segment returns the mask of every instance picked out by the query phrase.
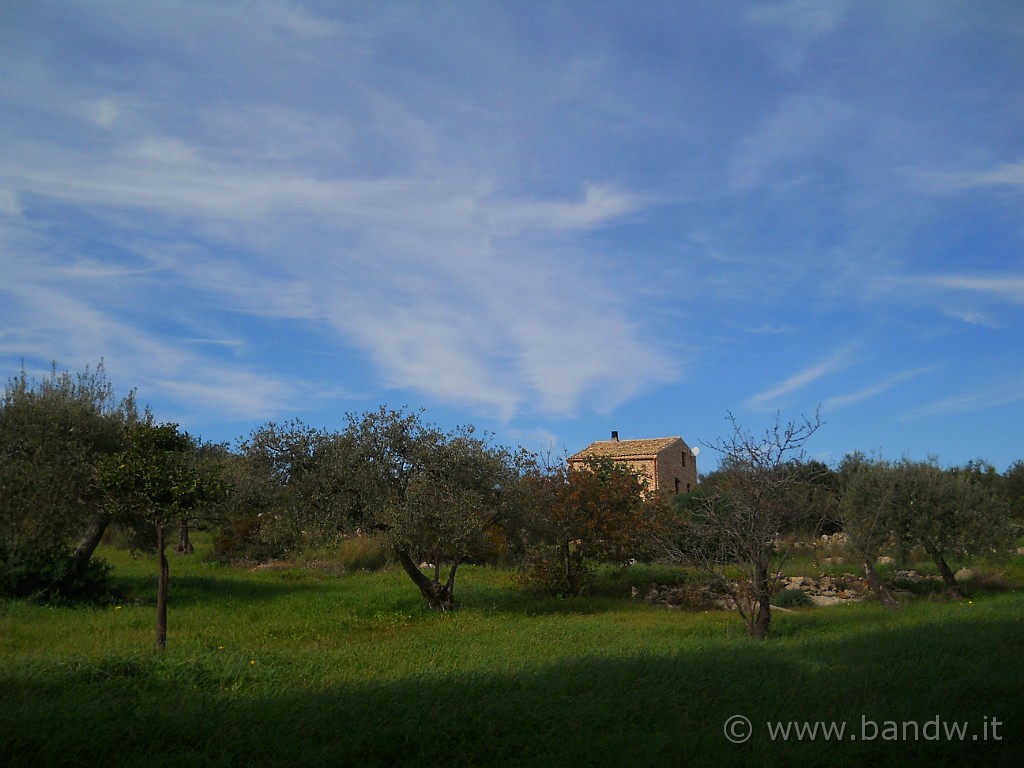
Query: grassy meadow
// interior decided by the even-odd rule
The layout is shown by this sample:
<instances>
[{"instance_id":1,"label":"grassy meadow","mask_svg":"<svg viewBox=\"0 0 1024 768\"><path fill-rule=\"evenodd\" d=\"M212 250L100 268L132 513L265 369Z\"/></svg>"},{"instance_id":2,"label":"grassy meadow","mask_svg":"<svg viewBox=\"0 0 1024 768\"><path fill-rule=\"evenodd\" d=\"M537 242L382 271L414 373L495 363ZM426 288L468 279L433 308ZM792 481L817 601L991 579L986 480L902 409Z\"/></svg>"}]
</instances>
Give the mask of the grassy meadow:
<instances>
[{"instance_id":1,"label":"grassy meadow","mask_svg":"<svg viewBox=\"0 0 1024 768\"><path fill-rule=\"evenodd\" d=\"M111 563L125 599L102 606L60 608L0 601L0 766L521 765L832 765L1019 765L1024 744L1024 591L975 589L972 600L958 602L925 595L913 599L897 614L869 602L773 613L772 634L763 644L748 639L739 618L727 612L668 610L628 598L630 583L642 586L653 575L642 568L624 577L606 576L598 596L554 600L525 594L507 571L467 566L457 586L461 609L450 615L431 613L400 568L344 574L300 566L253 570L215 565L202 558L208 542L200 536L193 557L171 557L168 647L162 655L152 649L156 572L152 558L105 547L98 555ZM843 740L823 738L771 738L767 722L845 723ZM937 738L923 725L934 720L969 723L965 739ZM735 714L749 718L753 731L745 743L730 743L722 727ZM885 722L918 724L897 740ZM1011 581L1020 584L1020 561Z\"/></svg>"}]
</instances>

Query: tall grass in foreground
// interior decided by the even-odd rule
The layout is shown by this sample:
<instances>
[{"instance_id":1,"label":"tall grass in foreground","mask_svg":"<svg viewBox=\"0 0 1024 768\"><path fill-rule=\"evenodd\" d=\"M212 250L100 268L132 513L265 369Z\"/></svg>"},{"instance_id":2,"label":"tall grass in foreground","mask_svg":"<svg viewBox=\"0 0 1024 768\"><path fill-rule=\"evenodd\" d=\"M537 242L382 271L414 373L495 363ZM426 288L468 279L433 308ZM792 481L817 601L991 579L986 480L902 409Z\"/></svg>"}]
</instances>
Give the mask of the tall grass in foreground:
<instances>
[{"instance_id":1,"label":"tall grass in foreground","mask_svg":"<svg viewBox=\"0 0 1024 768\"><path fill-rule=\"evenodd\" d=\"M154 563L106 550L131 599L100 608L51 608L18 603L0 603L0 765L673 765L903 765L919 760L931 765L1018 765L1024 743L1024 594L1011 591L962 602L918 600L896 614L867 603L778 614L767 643L749 641L740 620L727 612L687 613L609 597L547 599L523 594L504 571L467 567L458 587L462 608L451 616L429 612L403 572L392 570L336 576L302 567L255 571L215 566L193 557L172 559L168 651L152 652ZM973 724L966 742L863 740L862 722L924 722L937 717ZM843 741L771 741L765 723L779 721L844 721L850 730ZM755 730L746 744L729 743L722 726L733 714L749 718ZM981 737L994 717L1001 722L1001 742Z\"/></svg>"}]
</instances>

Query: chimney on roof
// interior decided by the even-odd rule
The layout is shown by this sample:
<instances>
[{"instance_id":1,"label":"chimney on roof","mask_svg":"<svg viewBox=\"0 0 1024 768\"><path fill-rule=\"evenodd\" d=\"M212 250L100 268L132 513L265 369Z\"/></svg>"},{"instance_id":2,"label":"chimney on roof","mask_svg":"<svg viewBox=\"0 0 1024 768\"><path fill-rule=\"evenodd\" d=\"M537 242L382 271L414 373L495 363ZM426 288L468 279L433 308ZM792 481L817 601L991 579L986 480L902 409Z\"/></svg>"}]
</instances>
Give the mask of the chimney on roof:
<instances>
[{"instance_id":1,"label":"chimney on roof","mask_svg":"<svg viewBox=\"0 0 1024 768\"><path fill-rule=\"evenodd\" d=\"M611 434L611 439L616 442L620 441L619 440L619 435L618 431L612 431Z\"/></svg>"}]
</instances>

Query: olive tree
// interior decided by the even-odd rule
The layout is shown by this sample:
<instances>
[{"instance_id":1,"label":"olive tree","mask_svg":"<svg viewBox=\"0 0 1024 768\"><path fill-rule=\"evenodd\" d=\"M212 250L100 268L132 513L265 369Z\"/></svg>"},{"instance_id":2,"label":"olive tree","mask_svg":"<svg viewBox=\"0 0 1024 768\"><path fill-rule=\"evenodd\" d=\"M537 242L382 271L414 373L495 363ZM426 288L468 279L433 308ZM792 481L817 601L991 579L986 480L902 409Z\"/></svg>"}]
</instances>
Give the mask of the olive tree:
<instances>
[{"instance_id":1,"label":"olive tree","mask_svg":"<svg viewBox=\"0 0 1024 768\"><path fill-rule=\"evenodd\" d=\"M859 452L845 456L839 467L838 518L851 548L862 565L868 585L881 604L892 609L898 609L899 605L892 593L883 585L874 567L875 561L892 538L892 524L897 496L896 474L891 464L881 460L871 460Z\"/></svg>"},{"instance_id":2,"label":"olive tree","mask_svg":"<svg viewBox=\"0 0 1024 768\"><path fill-rule=\"evenodd\" d=\"M254 431L239 447L238 458L232 478L235 482L232 505L240 515L251 519L253 533L263 545L275 554L293 553L302 550L305 522L310 516L307 507L311 478L315 476L314 453L324 434L296 419L282 424L269 422Z\"/></svg>"},{"instance_id":3,"label":"olive tree","mask_svg":"<svg viewBox=\"0 0 1024 768\"><path fill-rule=\"evenodd\" d=\"M477 436L471 427L461 427L447 433L423 421L420 413L382 409L359 416L350 415L347 433L352 448L359 453L361 478L350 487L359 493L359 512L365 524L383 532L400 563L431 609L449 612L456 606L454 591L457 570L464 561L480 555L488 544L487 533L507 522L513 507L504 491L518 479L517 456Z\"/></svg>"},{"instance_id":4,"label":"olive tree","mask_svg":"<svg viewBox=\"0 0 1024 768\"><path fill-rule=\"evenodd\" d=\"M1024 521L1024 460L1016 460L1003 474L1003 489L1010 508L1010 513L1019 531Z\"/></svg>"},{"instance_id":5,"label":"olive tree","mask_svg":"<svg viewBox=\"0 0 1024 768\"><path fill-rule=\"evenodd\" d=\"M75 375L52 368L51 373L38 382L29 379L24 370L7 382L0 404L0 593L41 596L73 592L90 569L90 560L111 519L96 485L96 470L102 458L125 448L127 427L149 416L138 412L133 392L118 400L101 364Z\"/></svg>"},{"instance_id":6,"label":"olive tree","mask_svg":"<svg viewBox=\"0 0 1024 768\"><path fill-rule=\"evenodd\" d=\"M942 469L934 458L926 462L903 460L895 466L896 484L893 527L903 546L920 546L933 561L950 595L959 598L964 595L948 562L950 558L982 554L995 554L1006 550L1012 539L1008 503L1004 494L970 469Z\"/></svg>"},{"instance_id":7,"label":"olive tree","mask_svg":"<svg viewBox=\"0 0 1024 768\"><path fill-rule=\"evenodd\" d=\"M368 470L366 451L356 445L357 431L353 425L338 433L309 427L298 419L281 424L270 422L253 431L226 461L225 476L232 489L228 510L214 545L219 556L228 559L262 559L291 555L317 547L331 547L343 538L368 528L366 518L377 494L387 490Z\"/></svg>"},{"instance_id":8,"label":"olive tree","mask_svg":"<svg viewBox=\"0 0 1024 768\"><path fill-rule=\"evenodd\" d=\"M158 582L155 644L160 651L166 647L167 625L167 606L169 567L166 554L168 532L173 525L179 525L203 505L215 501L224 491L219 477L210 472L210 465L199 463L195 444L188 434L179 432L177 424L155 424L142 423L129 430L129 444L126 449L103 460L99 468L98 481L105 494L109 508L129 518L139 516L155 528L157 543Z\"/></svg>"}]
</instances>

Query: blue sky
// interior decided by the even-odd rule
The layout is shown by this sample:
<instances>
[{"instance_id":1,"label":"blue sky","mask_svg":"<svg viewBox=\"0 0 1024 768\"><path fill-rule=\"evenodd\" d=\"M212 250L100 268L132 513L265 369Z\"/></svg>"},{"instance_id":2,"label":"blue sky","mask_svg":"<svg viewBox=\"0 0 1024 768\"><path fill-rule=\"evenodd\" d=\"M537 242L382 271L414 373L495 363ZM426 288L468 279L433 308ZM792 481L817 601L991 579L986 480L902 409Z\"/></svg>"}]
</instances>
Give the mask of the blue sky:
<instances>
[{"instance_id":1,"label":"blue sky","mask_svg":"<svg viewBox=\"0 0 1024 768\"><path fill-rule=\"evenodd\" d=\"M302 419L314 426L338 428L345 413L405 404L445 427L470 422L506 444L573 452L617 429L623 438L675 435L700 446L728 434L727 412L752 431L820 409L825 425L807 449L829 463L854 450L956 463L982 457L1002 471L1024 453L1024 2L788 0L784 2L180 2L7 0L0 7L0 371L42 375L51 363L76 371L101 359L119 392L133 387L157 415L209 440L233 440L269 420ZM712 469L717 457L705 450L700 469Z\"/></svg>"}]
</instances>

